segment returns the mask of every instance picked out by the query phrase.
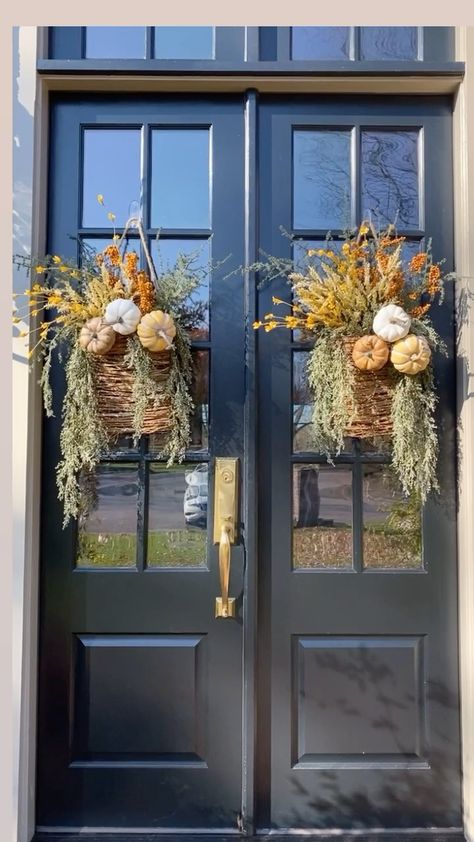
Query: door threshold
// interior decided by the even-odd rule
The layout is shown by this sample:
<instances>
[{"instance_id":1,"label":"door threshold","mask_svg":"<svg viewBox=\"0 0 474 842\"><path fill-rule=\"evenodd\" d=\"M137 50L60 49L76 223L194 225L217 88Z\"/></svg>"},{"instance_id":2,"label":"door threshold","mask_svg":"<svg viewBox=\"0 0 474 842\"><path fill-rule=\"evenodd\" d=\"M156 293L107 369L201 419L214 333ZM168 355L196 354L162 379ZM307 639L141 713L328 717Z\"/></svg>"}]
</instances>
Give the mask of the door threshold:
<instances>
[{"instance_id":1,"label":"door threshold","mask_svg":"<svg viewBox=\"0 0 474 842\"><path fill-rule=\"evenodd\" d=\"M110 831L97 829L93 831L38 831L31 842L157 842L158 838L162 842L235 842L236 837L243 842L272 842L277 838L279 842L337 842L390 842L467 842L462 828L408 829L373 830L368 829L346 830L321 830L301 832L275 831L258 833L253 836L237 833L223 833L208 831L202 833L170 832L155 830L143 832L139 830Z\"/></svg>"}]
</instances>

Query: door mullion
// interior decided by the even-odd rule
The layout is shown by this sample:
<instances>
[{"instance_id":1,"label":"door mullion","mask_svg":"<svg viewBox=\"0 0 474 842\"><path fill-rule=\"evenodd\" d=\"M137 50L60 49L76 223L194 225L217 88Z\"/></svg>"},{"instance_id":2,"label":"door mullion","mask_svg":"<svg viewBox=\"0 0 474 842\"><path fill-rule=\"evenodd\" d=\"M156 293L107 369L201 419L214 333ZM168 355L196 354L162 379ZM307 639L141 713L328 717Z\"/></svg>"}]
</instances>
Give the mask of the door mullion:
<instances>
[{"instance_id":1,"label":"door mullion","mask_svg":"<svg viewBox=\"0 0 474 842\"><path fill-rule=\"evenodd\" d=\"M147 559L148 527L149 487L149 463L146 457L148 449L148 439L143 435L140 441L140 459L138 469L137 521L136 562L137 569L142 572L145 568Z\"/></svg>"},{"instance_id":2,"label":"door mullion","mask_svg":"<svg viewBox=\"0 0 474 842\"><path fill-rule=\"evenodd\" d=\"M362 572L363 566L363 472L360 454L360 442L356 438L354 445L355 460L353 465L352 486L352 503L353 543L353 567L356 572Z\"/></svg>"}]
</instances>

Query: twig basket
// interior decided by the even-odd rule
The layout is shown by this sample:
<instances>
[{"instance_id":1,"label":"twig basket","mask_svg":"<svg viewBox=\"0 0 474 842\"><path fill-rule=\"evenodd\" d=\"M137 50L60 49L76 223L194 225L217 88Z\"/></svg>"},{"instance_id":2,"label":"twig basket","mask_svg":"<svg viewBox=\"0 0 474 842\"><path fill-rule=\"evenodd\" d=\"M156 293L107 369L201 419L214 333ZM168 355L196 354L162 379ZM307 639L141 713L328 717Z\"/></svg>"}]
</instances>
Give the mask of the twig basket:
<instances>
[{"instance_id":1,"label":"twig basket","mask_svg":"<svg viewBox=\"0 0 474 842\"><path fill-rule=\"evenodd\" d=\"M95 380L98 412L107 433L111 439L134 432L134 400L133 396L134 374L123 360L127 350L127 336L118 336L112 348L106 355L94 356L92 362ZM158 407L153 401L149 402L144 415L142 433L147 434L169 431L171 429L170 398L164 393L170 370L170 351L157 353L148 352L152 363L152 377L164 396Z\"/></svg>"},{"instance_id":2,"label":"twig basket","mask_svg":"<svg viewBox=\"0 0 474 842\"><path fill-rule=\"evenodd\" d=\"M345 431L345 436L366 439L390 437L393 429L391 411L394 382L393 367L386 365L378 371L362 371L355 366L352 357L353 346L359 337L355 336L345 336L343 340L343 346L353 373L353 401L350 406L351 420Z\"/></svg>"},{"instance_id":3,"label":"twig basket","mask_svg":"<svg viewBox=\"0 0 474 842\"><path fill-rule=\"evenodd\" d=\"M98 414L111 441L119 436L136 432L134 421L135 402L133 392L135 377L133 370L129 368L125 361L127 349L127 336L118 334L113 346L106 354L94 356L93 362ZM141 429L142 434L164 433L171 430L171 399L166 393L166 384L170 373L171 361L170 351L155 352L147 351L151 362L151 376L162 396L161 400L150 399L144 413ZM132 216L127 222L118 244L120 246L131 227L137 227L153 285L157 288L158 279L140 219Z\"/></svg>"}]
</instances>

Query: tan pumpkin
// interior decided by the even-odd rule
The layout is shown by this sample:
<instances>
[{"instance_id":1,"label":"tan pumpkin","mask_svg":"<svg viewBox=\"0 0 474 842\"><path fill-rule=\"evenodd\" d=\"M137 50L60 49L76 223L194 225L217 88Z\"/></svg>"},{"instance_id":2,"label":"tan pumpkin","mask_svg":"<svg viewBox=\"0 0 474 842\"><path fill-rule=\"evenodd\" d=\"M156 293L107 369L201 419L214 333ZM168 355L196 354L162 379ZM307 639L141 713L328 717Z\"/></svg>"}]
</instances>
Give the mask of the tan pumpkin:
<instances>
[{"instance_id":1,"label":"tan pumpkin","mask_svg":"<svg viewBox=\"0 0 474 842\"><path fill-rule=\"evenodd\" d=\"M406 337L398 341L392 346L391 353L391 361L396 369L405 374L414 375L426 369L431 359L431 351L427 340L423 337L417 336L409 333Z\"/></svg>"},{"instance_id":2,"label":"tan pumpkin","mask_svg":"<svg viewBox=\"0 0 474 842\"><path fill-rule=\"evenodd\" d=\"M88 352L98 355L105 355L113 347L117 335L113 328L109 325L105 324L101 317L95 317L86 322L82 328L79 337L79 343L82 348Z\"/></svg>"},{"instance_id":3,"label":"tan pumpkin","mask_svg":"<svg viewBox=\"0 0 474 842\"><path fill-rule=\"evenodd\" d=\"M389 356L389 346L384 340L377 336L373 335L366 335L361 337L355 342L352 353L352 359L357 368L364 371L378 371L387 363Z\"/></svg>"},{"instance_id":4,"label":"tan pumpkin","mask_svg":"<svg viewBox=\"0 0 474 842\"><path fill-rule=\"evenodd\" d=\"M137 332L141 343L144 347L153 352L160 352L171 348L173 340L176 334L176 328L172 317L168 314L160 310L155 310L142 316L137 328Z\"/></svg>"}]
</instances>

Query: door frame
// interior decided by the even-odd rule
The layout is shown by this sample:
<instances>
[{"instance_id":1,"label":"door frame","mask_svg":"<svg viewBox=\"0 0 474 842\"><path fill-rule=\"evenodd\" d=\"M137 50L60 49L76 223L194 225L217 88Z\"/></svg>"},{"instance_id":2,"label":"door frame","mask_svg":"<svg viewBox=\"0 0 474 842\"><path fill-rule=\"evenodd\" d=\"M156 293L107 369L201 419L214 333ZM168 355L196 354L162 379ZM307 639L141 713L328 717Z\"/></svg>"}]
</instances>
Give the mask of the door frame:
<instances>
[{"instance_id":1,"label":"door frame","mask_svg":"<svg viewBox=\"0 0 474 842\"><path fill-rule=\"evenodd\" d=\"M270 78L266 76L218 77L211 83L208 77L196 75L189 79L151 76L111 77L106 81L97 76L61 75L51 72L37 76L34 124L34 163L32 221L32 252L40 253L46 241L46 217L48 157L49 93L54 90L87 92L116 88L137 92L183 90L190 92L247 91L246 114L246 147L251 148L256 142L256 91L315 93L328 92L368 94L393 91L393 77L348 77L334 81L327 77ZM40 449L42 414L41 397L37 386L38 370L33 366L27 385L26 441L19 441L12 462L26 465L24 485L18 490L23 516L15 527L21 554L14 561L22 568L24 579L22 617L20 634L21 706L19 739L16 748L19 756L17 842L29 842L34 832L36 743L36 699L38 604ZM471 642L474 638L474 527L471 515L474 499L474 399L469 396L467 368L459 366L459 411L462 422L461 450L462 456L458 527L459 545L459 641L460 645L462 741L464 777L464 819L466 834L474 839L474 669ZM449 78L450 92L459 89L454 102L454 159L455 255L458 272L474 277L474 220L470 222L474 205L474 103L474 73L468 65L468 73L463 81L460 76ZM251 166L246 167L246 260L255 260L257 246L255 176ZM245 754L249 781L253 779L254 707L255 679L250 669L244 677L244 703L246 726ZM247 572L245 607L250 619L244 642L244 651L254 652L256 643L254 627L257 582ZM423 78L403 78L403 91L413 93L446 93L447 78L434 75ZM474 27L456 27L456 57L474 63ZM248 423L255 418L255 379L253 373L253 332L249 331L249 390L245 411ZM462 326L459 354L474 366L474 324ZM47 27L37 27L37 59L47 56ZM247 492L243 505L256 515L256 496L251 483L246 482ZM254 438L249 427L249 458L244 477L250 478L255 460ZM244 790L247 818L253 816L253 787ZM247 307L253 302L253 279L248 275L245 280ZM17 395L17 417L23 421L25 394ZM252 531L246 536L249 551L255 546L256 536ZM399 78L397 92L402 93Z\"/></svg>"}]
</instances>

